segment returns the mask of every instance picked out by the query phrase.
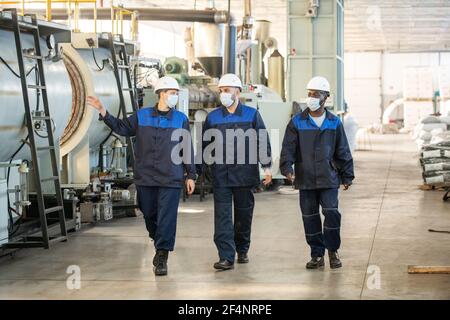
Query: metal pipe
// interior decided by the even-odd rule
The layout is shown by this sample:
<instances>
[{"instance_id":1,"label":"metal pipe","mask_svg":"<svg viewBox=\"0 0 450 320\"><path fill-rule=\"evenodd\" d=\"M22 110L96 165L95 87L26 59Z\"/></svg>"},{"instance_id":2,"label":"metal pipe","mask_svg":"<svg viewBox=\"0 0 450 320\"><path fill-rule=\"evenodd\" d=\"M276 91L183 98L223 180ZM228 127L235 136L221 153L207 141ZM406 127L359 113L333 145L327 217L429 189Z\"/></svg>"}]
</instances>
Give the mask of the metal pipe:
<instances>
[{"instance_id":1,"label":"metal pipe","mask_svg":"<svg viewBox=\"0 0 450 320\"><path fill-rule=\"evenodd\" d=\"M225 41L225 45L224 68L224 73L236 73L236 49L237 33L237 29L236 25L231 24L226 26Z\"/></svg>"},{"instance_id":2,"label":"metal pipe","mask_svg":"<svg viewBox=\"0 0 450 320\"><path fill-rule=\"evenodd\" d=\"M172 21L195 22L216 23L216 24L228 22L228 11L197 10L164 9L144 8L127 8L127 10L139 12L139 21ZM97 8L97 20L111 20L111 9L107 8ZM62 9L52 9L52 16L53 20L67 20L68 16L66 11ZM84 8L80 8L79 13L79 19L94 19L94 14L92 9ZM26 13L34 13L40 15L45 15L45 10L39 9L28 9ZM130 16L126 16L125 19L130 21Z\"/></svg>"},{"instance_id":3,"label":"metal pipe","mask_svg":"<svg viewBox=\"0 0 450 320\"><path fill-rule=\"evenodd\" d=\"M134 41L138 41L139 29L139 15L138 11L134 11L132 14L132 29L131 27L132 33L132 40Z\"/></svg>"},{"instance_id":4,"label":"metal pipe","mask_svg":"<svg viewBox=\"0 0 450 320\"><path fill-rule=\"evenodd\" d=\"M227 23L225 29L225 49L223 63L223 73L236 73L236 53L237 31L237 23L234 16L232 16L231 11L231 0L228 0L227 14L228 20L227 18Z\"/></svg>"},{"instance_id":5,"label":"metal pipe","mask_svg":"<svg viewBox=\"0 0 450 320\"><path fill-rule=\"evenodd\" d=\"M245 0L244 3L244 16L250 16L252 15L252 11L251 0Z\"/></svg>"},{"instance_id":6,"label":"metal pipe","mask_svg":"<svg viewBox=\"0 0 450 320\"><path fill-rule=\"evenodd\" d=\"M49 0L47 0L46 5L46 19L47 21L51 21L52 19L52 8L51 1Z\"/></svg>"}]
</instances>

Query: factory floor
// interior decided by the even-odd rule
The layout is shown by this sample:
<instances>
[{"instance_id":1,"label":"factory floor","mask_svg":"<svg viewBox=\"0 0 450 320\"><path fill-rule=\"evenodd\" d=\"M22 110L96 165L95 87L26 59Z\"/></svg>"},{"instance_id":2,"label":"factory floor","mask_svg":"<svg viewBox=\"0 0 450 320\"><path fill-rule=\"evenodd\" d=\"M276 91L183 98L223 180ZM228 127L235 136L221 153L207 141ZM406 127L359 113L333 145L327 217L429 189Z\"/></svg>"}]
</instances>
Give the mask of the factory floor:
<instances>
[{"instance_id":1,"label":"factory floor","mask_svg":"<svg viewBox=\"0 0 450 320\"><path fill-rule=\"evenodd\" d=\"M422 191L417 187L422 183L417 150L408 135L371 135L372 151L356 151L355 156L356 181L349 191L341 191L340 206L342 213L342 247L340 252L344 268L331 271L327 264L324 270L309 271L304 268L309 256L298 206L298 196L273 193L257 194L249 265L236 265L235 271L215 272L211 265L218 259L213 240L213 217L211 197L200 203L197 196L181 204L178 225L176 251L169 256L169 276L156 278L152 271L153 247L147 236L142 217L113 220L71 235L69 242L55 245L51 250L33 249L19 251L12 259L8 257L0 259L0 299L248 299L450 299L450 275L408 275L407 265L450 266L450 235L443 233L429 233L428 229L450 230L450 204L442 201L443 191ZM79 266L81 273L81 288L76 290L67 289L68 267L74 265Z\"/></svg>"}]
</instances>

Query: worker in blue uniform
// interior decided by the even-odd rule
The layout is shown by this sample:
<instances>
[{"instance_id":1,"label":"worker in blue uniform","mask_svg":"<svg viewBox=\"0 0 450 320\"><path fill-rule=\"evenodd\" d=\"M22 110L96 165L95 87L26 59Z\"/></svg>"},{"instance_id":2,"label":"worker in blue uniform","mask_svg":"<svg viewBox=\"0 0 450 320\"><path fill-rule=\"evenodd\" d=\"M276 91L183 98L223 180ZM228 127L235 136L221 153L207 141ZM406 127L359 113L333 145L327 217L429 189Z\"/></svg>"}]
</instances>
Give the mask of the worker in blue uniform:
<instances>
[{"instance_id":1,"label":"worker in blue uniform","mask_svg":"<svg viewBox=\"0 0 450 320\"><path fill-rule=\"evenodd\" d=\"M138 205L143 214L149 235L154 242L156 251L153 261L155 275L167 275L167 263L169 251L174 251L177 215L180 194L184 183L188 194L192 194L194 190L196 174L192 143L190 135L188 117L174 108L178 101L179 86L177 81L170 77L162 77L156 82L155 91L159 97L159 101L155 107L142 108L125 120L119 119L111 115L96 97L88 97L87 102L99 111L101 120L117 134L124 136L136 136L135 153L134 176L137 191ZM181 148L182 161L174 161L172 152L176 148ZM184 131L184 135L178 134L181 138L173 139L174 130Z\"/></svg>"},{"instance_id":2,"label":"worker in blue uniform","mask_svg":"<svg viewBox=\"0 0 450 320\"><path fill-rule=\"evenodd\" d=\"M339 268L343 265L338 254L341 242L340 235L341 215L338 209L338 191L341 183L346 191L352 183L354 177L353 160L341 120L325 108L325 102L330 95L330 86L328 80L322 77L314 77L309 82L307 86L308 91L307 108L302 112L294 116L287 126L283 142L280 163L281 172L300 189L300 205L305 232L306 240L311 249L311 260L305 265L309 269L315 269L324 267L324 259L325 249L328 249L330 268ZM319 205L322 209L322 213L325 217L323 227L319 210ZM292 168L293 164L295 168L295 174Z\"/></svg>"},{"instance_id":3,"label":"worker in blue uniform","mask_svg":"<svg viewBox=\"0 0 450 320\"><path fill-rule=\"evenodd\" d=\"M248 252L250 246L251 228L254 206L254 199L252 188L260 184L259 163L265 171L264 185L270 184L272 179L270 144L263 120L257 109L245 105L239 102L239 98L242 87L241 81L235 74L226 74L220 79L219 84L221 106L208 114L203 127L203 157L207 156L206 152L212 143L216 143L218 147L215 151L222 150L222 155L214 154L214 160L210 163L213 179L214 205L214 240L219 256L219 261L214 264L214 268L218 270L228 270L234 268L235 256L238 255L238 263L249 263ZM208 132L214 132L218 133L222 141L218 142L217 137L211 138L211 142L207 141ZM242 134L249 135L239 143ZM234 220L233 217L233 203L234 205ZM232 135L236 135L236 140Z\"/></svg>"}]
</instances>

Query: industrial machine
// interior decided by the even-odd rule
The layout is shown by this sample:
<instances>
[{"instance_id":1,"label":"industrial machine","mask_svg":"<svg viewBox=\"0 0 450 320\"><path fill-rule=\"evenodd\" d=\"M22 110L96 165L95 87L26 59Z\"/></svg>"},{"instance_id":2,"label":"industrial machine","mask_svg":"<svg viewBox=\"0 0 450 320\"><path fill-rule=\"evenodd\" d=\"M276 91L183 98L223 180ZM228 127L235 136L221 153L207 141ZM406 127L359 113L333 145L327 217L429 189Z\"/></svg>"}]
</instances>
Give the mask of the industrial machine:
<instances>
[{"instance_id":1,"label":"industrial machine","mask_svg":"<svg viewBox=\"0 0 450 320\"><path fill-rule=\"evenodd\" d=\"M282 181L283 177L278 171L281 146L285 128L294 111L291 102L285 100L285 85L284 58L277 49L277 41L270 36L270 21L256 21L251 14L251 0L244 0L245 15L241 24L237 23L230 12L214 10L214 0L208 10L184 10L117 8L131 15L134 41L126 41L113 25L114 33L80 33L63 24L38 19L35 15L21 16L14 10L0 10L0 106L2 113L0 120L0 227L0 248L40 247L48 248L52 242L67 241L67 231L80 229L81 223L93 223L110 220L118 216L136 216L136 192L133 182L134 143L132 139L117 136L102 123L94 109L86 105L86 96L97 95L113 115L124 119L140 107L154 106L157 99L147 75L170 75L179 81L181 88L178 109L188 115L191 121L194 142L201 137L199 129L207 114L219 104L218 80L221 75L228 72L237 73L243 81L242 102L259 110L266 123L272 147L274 180ZM187 59L168 57L163 63L157 59L139 55L136 16L141 20L191 21L194 25L185 32ZM82 9L76 14L80 17L107 20L109 13L103 8L94 13ZM54 9L53 16L60 20L67 18L67 11ZM208 180L206 176L199 180L202 200ZM47 11L47 20L52 15Z\"/></svg>"},{"instance_id":2,"label":"industrial machine","mask_svg":"<svg viewBox=\"0 0 450 320\"><path fill-rule=\"evenodd\" d=\"M241 102L247 105L258 109L264 118L271 142L274 162L273 167L273 179L284 179L279 170L279 161L284 130L292 114L292 104L284 101L284 59L277 49L277 41L270 36L270 21L254 21L250 14L250 4L245 15L240 35L234 39L235 43L226 45L227 35L225 27L203 23L194 23L193 28L187 28L185 39L188 60L175 57L168 57L163 64L163 72L177 79L183 89L188 91L189 106L188 113L192 124L193 140L197 142L200 136L201 124L205 119L207 114L220 104L217 84L220 77L225 69L236 73L243 79L244 87L241 97ZM239 65L226 66L222 57L226 57L226 47L237 47L235 54ZM151 105L155 102L150 89L145 90L150 94L144 98L144 105ZM198 143L194 143L194 149L196 153ZM251 2L245 0L246 5ZM265 67L267 61L268 68ZM204 43L208 43L207 47Z\"/></svg>"},{"instance_id":3,"label":"industrial machine","mask_svg":"<svg viewBox=\"0 0 450 320\"><path fill-rule=\"evenodd\" d=\"M67 231L79 229L81 222L93 223L108 220L119 215L135 215L136 193L133 183L133 140L117 136L100 121L96 112L86 105L86 96L91 95L99 96L112 114L124 118L135 112L143 95L137 85L137 76L142 69L154 68L162 75L161 63L155 59L138 56L139 43L124 40L121 35L74 32L63 24L37 19L35 14L19 16L16 10L2 10L0 14L0 102L3 112L0 122L0 138L4 142L0 152L0 232L2 248L42 247L47 248L54 242L67 240ZM181 91L178 109L189 115L189 101L204 101L204 89L196 91L188 86ZM205 25L223 20L223 14L206 12L207 16ZM194 11L194 18L205 22L205 14ZM173 66L176 70L180 65L174 62ZM185 19L192 19L192 15L185 15ZM156 95L149 91L148 98ZM168 62L166 68L169 73L170 67ZM211 107L214 99L210 100Z\"/></svg>"},{"instance_id":4,"label":"industrial machine","mask_svg":"<svg viewBox=\"0 0 450 320\"><path fill-rule=\"evenodd\" d=\"M80 207L77 202L95 202L98 206L88 212L81 205L81 222L111 219L115 202L123 213L134 213L135 193L124 180L131 180L132 143L116 136L99 120L97 114L84 103L88 95L99 95L112 114L127 116L135 107L136 102L130 73L131 67L126 53L134 55L135 43L125 43L121 37L113 37L109 34L74 34L64 25L38 20L34 17L20 16L14 11L4 10L0 15L1 70L0 75L0 104L3 110L0 122L0 137L3 142L0 152L0 180L7 185L7 189L2 188L1 201L0 214L3 233L5 216L9 226L10 240L4 247L50 246L53 233L66 236L67 230L76 228ZM63 230L51 230L54 224L64 226ZM51 204L63 202L63 206L53 206L53 213L49 208ZM52 151L58 160L53 168ZM21 43L20 49L13 45L18 38ZM43 78L38 75L42 72L45 76L45 86ZM120 181L116 187L115 178ZM55 190L54 180L58 182ZM36 233L40 234L38 242Z\"/></svg>"}]
</instances>

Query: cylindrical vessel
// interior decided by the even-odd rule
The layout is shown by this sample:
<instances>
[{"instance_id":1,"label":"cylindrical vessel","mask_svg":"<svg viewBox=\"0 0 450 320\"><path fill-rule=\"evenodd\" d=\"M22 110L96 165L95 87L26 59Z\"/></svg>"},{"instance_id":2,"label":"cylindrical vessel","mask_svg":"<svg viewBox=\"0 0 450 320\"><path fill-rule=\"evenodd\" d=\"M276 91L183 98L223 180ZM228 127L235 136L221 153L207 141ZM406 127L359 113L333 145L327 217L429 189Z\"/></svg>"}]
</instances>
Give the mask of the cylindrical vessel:
<instances>
[{"instance_id":1,"label":"cylindrical vessel","mask_svg":"<svg viewBox=\"0 0 450 320\"><path fill-rule=\"evenodd\" d=\"M86 105L86 95L94 95L98 96L111 114L117 115L119 108L119 99L117 86L113 70L108 62L101 72L94 61L92 49L75 49L69 44L62 45L62 59L44 59L44 69L49 105L50 115L54 122L54 131L55 143L61 146L61 156L67 154L76 148L82 140L88 137L90 148L95 148L107 137L110 131L103 122L98 120L98 113L94 112L92 108ZM0 149L0 161L8 161L29 133L25 124L25 112L21 82L4 64L0 62L0 139L3 143ZM0 29L0 55L15 72L19 73L16 49L14 45L14 36L11 31ZM42 99L37 103L36 89L28 89L31 111L43 110ZM103 65L102 61L110 58L109 49L98 48L93 50L98 64ZM21 36L23 49L34 48L32 36L24 33ZM14 159L30 159L30 151L28 146L24 146L14 157ZM25 58L25 68L28 72L35 64L35 60ZM36 84L35 72L31 71L27 78L28 84ZM49 54L45 40L41 40L40 46L44 56ZM47 139L37 139L37 145L48 144ZM125 99L129 107L131 103L130 99Z\"/></svg>"},{"instance_id":2,"label":"cylindrical vessel","mask_svg":"<svg viewBox=\"0 0 450 320\"><path fill-rule=\"evenodd\" d=\"M281 96L284 101L285 99L285 89L284 66L284 57L280 54L278 50L275 50L270 57L268 63L269 68L268 77L268 87L274 90Z\"/></svg>"},{"instance_id":3,"label":"cylindrical vessel","mask_svg":"<svg viewBox=\"0 0 450 320\"><path fill-rule=\"evenodd\" d=\"M255 28L256 30L254 35L255 39L262 43L268 38L270 37L270 32L271 22L267 20L256 20L255 24Z\"/></svg>"},{"instance_id":4,"label":"cylindrical vessel","mask_svg":"<svg viewBox=\"0 0 450 320\"><path fill-rule=\"evenodd\" d=\"M225 27L222 23L220 25L204 23L194 23L194 46L195 56L208 75L214 78L219 78L223 73L223 59L225 52Z\"/></svg>"},{"instance_id":5,"label":"cylindrical vessel","mask_svg":"<svg viewBox=\"0 0 450 320\"><path fill-rule=\"evenodd\" d=\"M98 97L102 103L112 115L117 116L119 111L120 103L116 81L113 69L109 63L105 63L103 70L99 70L97 63L101 68L103 65L103 60L108 60L111 56L109 50L102 48L94 49L94 55L91 49L83 49L71 50L64 46L64 59L71 82L73 92L71 121L73 125L72 127L70 122L63 138L63 146L72 142L71 140L77 140L77 136L85 135L87 130L89 138L89 146L93 148L97 147L106 137L110 131L104 123L98 119L98 113L85 103L87 95L94 95ZM132 104L125 91L124 96L128 108ZM127 87L125 74L123 71L122 82L122 86ZM88 123L86 126L80 126L86 119ZM69 130L73 131L72 135L68 136Z\"/></svg>"},{"instance_id":6,"label":"cylindrical vessel","mask_svg":"<svg viewBox=\"0 0 450 320\"><path fill-rule=\"evenodd\" d=\"M0 139L2 146L0 149L0 161L8 161L21 144L28 134L25 124L25 112L21 82L3 63L0 63ZM45 59L44 64L48 99L52 118L55 124L54 137L59 138L62 134L71 114L72 91L70 81L64 64L61 60L56 62ZM19 74L19 70L13 32L0 29L0 55L17 74ZM23 49L34 48L34 43L31 35L23 33L21 36ZM30 102L31 110L36 110L37 106L36 89L29 89L28 92ZM15 159L28 158L29 154L29 147L25 145L17 155L16 153ZM36 64L35 60L25 58L25 70L28 71ZM36 84L36 79L35 70L31 72L27 78L28 84ZM44 56L48 55L48 51L45 41L42 39L40 45ZM46 143L47 139L37 139L38 144ZM39 103L39 110L43 111L42 98Z\"/></svg>"}]
</instances>

